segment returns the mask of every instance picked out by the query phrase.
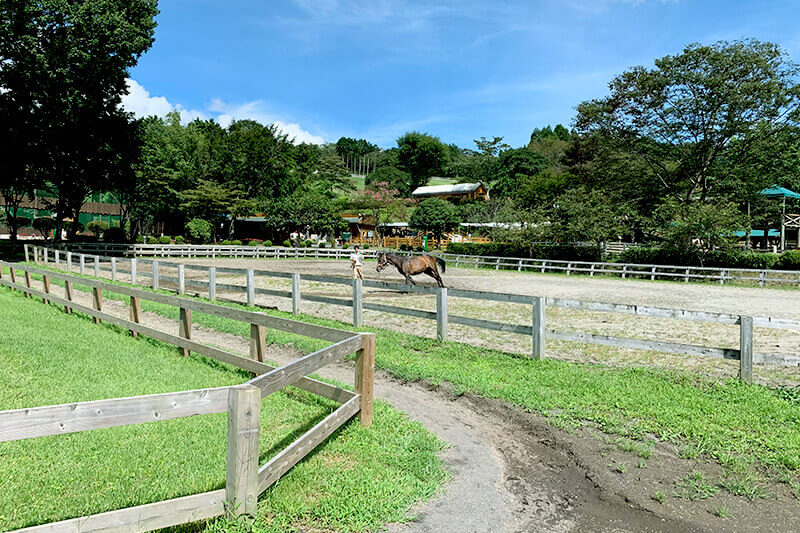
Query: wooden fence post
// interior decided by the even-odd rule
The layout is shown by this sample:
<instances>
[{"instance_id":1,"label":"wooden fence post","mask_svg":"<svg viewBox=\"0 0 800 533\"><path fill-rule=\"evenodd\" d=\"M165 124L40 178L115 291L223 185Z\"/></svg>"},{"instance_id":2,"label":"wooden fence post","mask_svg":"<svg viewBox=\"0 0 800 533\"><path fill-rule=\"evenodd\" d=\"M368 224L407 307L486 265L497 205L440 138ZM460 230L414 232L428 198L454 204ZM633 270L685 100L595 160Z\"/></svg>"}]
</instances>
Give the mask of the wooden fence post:
<instances>
[{"instance_id":1,"label":"wooden fence post","mask_svg":"<svg viewBox=\"0 0 800 533\"><path fill-rule=\"evenodd\" d=\"M67 273L71 273L72 269L72 262L73 264L72 257L72 252L68 251L66 254L66 265Z\"/></svg>"},{"instance_id":2,"label":"wooden fence post","mask_svg":"<svg viewBox=\"0 0 800 533\"><path fill-rule=\"evenodd\" d=\"M137 259L132 257L131 262L131 284L136 286L137 282Z\"/></svg>"},{"instance_id":3,"label":"wooden fence post","mask_svg":"<svg viewBox=\"0 0 800 533\"><path fill-rule=\"evenodd\" d=\"M265 326L255 324L251 324L250 351L250 358L260 362L264 362L266 349L265 334Z\"/></svg>"},{"instance_id":4,"label":"wooden fence post","mask_svg":"<svg viewBox=\"0 0 800 533\"><path fill-rule=\"evenodd\" d=\"M31 287L31 281L30 272L26 271L25 272L24 276L25 278L25 283L28 289L32 288ZM31 296L31 292L26 290L25 295L28 298L32 297Z\"/></svg>"},{"instance_id":5,"label":"wooden fence post","mask_svg":"<svg viewBox=\"0 0 800 533\"><path fill-rule=\"evenodd\" d=\"M16 284L16 275L13 267L9 265L9 269L10 279L12 283Z\"/></svg>"},{"instance_id":6,"label":"wooden fence post","mask_svg":"<svg viewBox=\"0 0 800 533\"><path fill-rule=\"evenodd\" d=\"M54 253L54 260L55 266L56 268L60 268L60 250L55 248Z\"/></svg>"},{"instance_id":7,"label":"wooden fence post","mask_svg":"<svg viewBox=\"0 0 800 533\"><path fill-rule=\"evenodd\" d=\"M116 259L115 257L111 257L110 262L111 260L111 281L114 282L116 281L116 274L117 266Z\"/></svg>"},{"instance_id":8,"label":"wooden fence post","mask_svg":"<svg viewBox=\"0 0 800 533\"><path fill-rule=\"evenodd\" d=\"M50 292L50 277L47 275L43 275L43 291L47 294L51 293ZM49 301L46 297L42 299L45 304L49 303Z\"/></svg>"},{"instance_id":9,"label":"wooden fence post","mask_svg":"<svg viewBox=\"0 0 800 533\"><path fill-rule=\"evenodd\" d=\"M214 301L216 298L216 267L209 267L208 282L209 300Z\"/></svg>"},{"instance_id":10,"label":"wooden fence post","mask_svg":"<svg viewBox=\"0 0 800 533\"><path fill-rule=\"evenodd\" d=\"M740 366L739 379L751 385L753 376L753 329L754 321L752 316L740 316Z\"/></svg>"},{"instance_id":11,"label":"wooden fence post","mask_svg":"<svg viewBox=\"0 0 800 533\"><path fill-rule=\"evenodd\" d=\"M546 337L546 319L545 315L546 311L546 299L543 297L534 297L532 308L532 358L537 360L543 358L545 353Z\"/></svg>"},{"instance_id":12,"label":"wooden fence post","mask_svg":"<svg viewBox=\"0 0 800 533\"><path fill-rule=\"evenodd\" d=\"M255 290L254 269L247 269L246 274L246 284L247 306L253 306L255 302Z\"/></svg>"},{"instance_id":13,"label":"wooden fence post","mask_svg":"<svg viewBox=\"0 0 800 533\"><path fill-rule=\"evenodd\" d=\"M65 299L71 302L73 298L72 282L68 280L65 280ZM72 314L72 308L66 304L65 309L66 314Z\"/></svg>"},{"instance_id":14,"label":"wooden fence post","mask_svg":"<svg viewBox=\"0 0 800 533\"><path fill-rule=\"evenodd\" d=\"M353 279L353 295L352 299L353 303L353 327L361 327L363 323L363 316L362 283L362 279Z\"/></svg>"},{"instance_id":15,"label":"wooden fence post","mask_svg":"<svg viewBox=\"0 0 800 533\"><path fill-rule=\"evenodd\" d=\"M300 275L296 273L292 273L292 288L291 292L292 296L292 314L300 314L301 304L300 279Z\"/></svg>"},{"instance_id":16,"label":"wooden fence post","mask_svg":"<svg viewBox=\"0 0 800 533\"><path fill-rule=\"evenodd\" d=\"M178 328L178 336L187 339L191 339L192 321L192 311L188 309L180 308ZM181 348L181 351L184 357L188 357L190 352L189 348Z\"/></svg>"},{"instance_id":17,"label":"wooden fence post","mask_svg":"<svg viewBox=\"0 0 800 533\"><path fill-rule=\"evenodd\" d=\"M100 260L99 256L95 256L94 259L94 276L99 278L100 276Z\"/></svg>"},{"instance_id":18,"label":"wooden fence post","mask_svg":"<svg viewBox=\"0 0 800 533\"><path fill-rule=\"evenodd\" d=\"M130 300L130 320L135 323L139 325L141 318L141 303L140 298L131 295ZM131 335L135 338L139 336L138 331L130 330Z\"/></svg>"},{"instance_id":19,"label":"wooden fence post","mask_svg":"<svg viewBox=\"0 0 800 533\"><path fill-rule=\"evenodd\" d=\"M102 311L102 290L98 287L92 287L93 297L93 307L98 311ZM96 325L100 323L100 317L93 317L93 321Z\"/></svg>"},{"instance_id":20,"label":"wooden fence post","mask_svg":"<svg viewBox=\"0 0 800 533\"><path fill-rule=\"evenodd\" d=\"M374 333L361 333L362 341L362 348L356 352L355 383L355 392L361 395L360 404L360 419L362 427L369 427L372 422L374 390L374 371L376 344L376 338Z\"/></svg>"},{"instance_id":21,"label":"wooden fence post","mask_svg":"<svg viewBox=\"0 0 800 533\"><path fill-rule=\"evenodd\" d=\"M24 244L24 248L25 262L30 262L29 251L29 244Z\"/></svg>"},{"instance_id":22,"label":"wooden fence post","mask_svg":"<svg viewBox=\"0 0 800 533\"><path fill-rule=\"evenodd\" d=\"M84 276L85 272L85 255L83 254L79 254L79 274Z\"/></svg>"},{"instance_id":23,"label":"wooden fence post","mask_svg":"<svg viewBox=\"0 0 800 533\"><path fill-rule=\"evenodd\" d=\"M437 337L439 341L447 340L448 332L448 304L447 289L443 287L439 287L436 294L437 316Z\"/></svg>"},{"instance_id":24,"label":"wooden fence post","mask_svg":"<svg viewBox=\"0 0 800 533\"><path fill-rule=\"evenodd\" d=\"M227 460L226 481L226 509L229 514L235 516L249 515L255 516L257 507L261 397L260 389L253 386L241 386L229 389L228 400Z\"/></svg>"},{"instance_id":25,"label":"wooden fence post","mask_svg":"<svg viewBox=\"0 0 800 533\"><path fill-rule=\"evenodd\" d=\"M159 265L157 260L152 260L152 290L159 290Z\"/></svg>"},{"instance_id":26,"label":"wooden fence post","mask_svg":"<svg viewBox=\"0 0 800 533\"><path fill-rule=\"evenodd\" d=\"M183 264L178 264L178 295L185 295L185 269Z\"/></svg>"},{"instance_id":27,"label":"wooden fence post","mask_svg":"<svg viewBox=\"0 0 800 533\"><path fill-rule=\"evenodd\" d=\"M34 263L37 264L39 263L38 254L38 248L37 246L33 246L33 253Z\"/></svg>"}]
</instances>

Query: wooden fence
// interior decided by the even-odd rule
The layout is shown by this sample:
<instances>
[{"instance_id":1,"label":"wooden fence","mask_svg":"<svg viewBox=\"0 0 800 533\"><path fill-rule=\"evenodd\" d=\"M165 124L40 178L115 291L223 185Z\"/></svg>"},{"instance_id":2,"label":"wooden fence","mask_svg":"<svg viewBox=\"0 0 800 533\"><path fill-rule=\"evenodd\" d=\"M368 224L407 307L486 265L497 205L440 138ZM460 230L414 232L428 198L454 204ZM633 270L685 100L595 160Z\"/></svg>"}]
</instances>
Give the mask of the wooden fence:
<instances>
[{"instance_id":1,"label":"wooden fence","mask_svg":"<svg viewBox=\"0 0 800 533\"><path fill-rule=\"evenodd\" d=\"M105 321L129 329L133 335L144 335L178 346L185 355L193 351L257 374L243 385L0 411L0 442L167 420L198 415L228 412L226 484L224 489L78 518L26 528L18 531L35 532L147 531L229 514L255 514L258 496L342 425L359 413L362 426L370 426L372 417L375 339L373 334L349 332L154 292L0 260L0 285L25 292L26 297L36 297L53 304L63 305L67 312L79 311L93 317L95 322ZM261 398L291 385L337 402L342 405L266 463L259 467L259 429ZM248 358L191 340L193 310L251 324L251 352ZM266 327L333 342L329 346L277 368L264 363ZM354 392L307 377L312 372L353 352L357 353ZM178 307L179 311L178 335L173 335L141 324L141 299ZM130 320L102 312L104 291L130 297ZM74 302L74 285L82 285L91 288L93 304L89 306ZM53 294L51 280L64 282L64 296ZM31 275L42 276L41 288L32 287ZM80 264L85 268L86 258L80 257ZM96 273L99 260L93 259Z\"/></svg>"},{"instance_id":2,"label":"wooden fence","mask_svg":"<svg viewBox=\"0 0 800 533\"><path fill-rule=\"evenodd\" d=\"M751 282L761 287L771 284L790 285L800 287L800 270L781 270L684 266L605 262L594 262L464 255L438 252L438 256L458 267L467 268L483 268L545 273L560 273L568 275L617 276L623 279L638 279L692 282L715 282L723 285L732 281ZM140 245L93 243L69 244L69 250L91 253L116 254L138 257L213 257L295 259L346 259L352 251L347 249L261 247L217 245ZM381 250L363 250L365 257L374 258ZM26 261L30 253L31 245L26 245ZM409 256L412 252L400 252L393 253Z\"/></svg>"},{"instance_id":3,"label":"wooden fence","mask_svg":"<svg viewBox=\"0 0 800 533\"><path fill-rule=\"evenodd\" d=\"M739 360L741 380L752 382L752 363L800 366L800 355L753 353L753 327L800 331L800 321L785 318L744 316L733 314L597 302L506 293L453 289L370 280L352 280L348 278L261 270L214 267L132 258L120 258L68 253L66 258L52 250L38 249L33 258L47 263L51 259L68 270L75 267L75 254L79 265L91 264L95 277L109 271L111 279L116 279L120 272L129 273L133 283L138 283L142 277L148 277L153 287L159 287L161 281L172 283L180 295L189 286L205 289L210 299L215 300L217 289L244 294L248 305L254 305L256 294L291 298L293 313L301 313L302 300L351 307L353 312L353 326L363 326L364 309L436 321L439 340L447 339L449 323L531 336L531 358L544 358L547 339L558 340L652 351ZM546 328L546 307L553 307L710 323L739 325L739 349L712 347L672 342L601 335L592 333L561 331ZM449 297L520 304L531 306L531 325L512 324L451 314L448 309ZM435 295L436 312L363 301L363 287ZM300 280L352 286L352 299L300 293ZM256 276L291 279L291 291L284 291L256 287ZM234 274L244 278L245 285L217 283L216 273ZM207 280L188 280L185 275L186 269L203 272ZM166 265L177 270L177 277L166 277L158 269ZM137 269L143 263L150 264L151 272L144 274ZM123 263L127 264L127 269L120 269Z\"/></svg>"}]
</instances>

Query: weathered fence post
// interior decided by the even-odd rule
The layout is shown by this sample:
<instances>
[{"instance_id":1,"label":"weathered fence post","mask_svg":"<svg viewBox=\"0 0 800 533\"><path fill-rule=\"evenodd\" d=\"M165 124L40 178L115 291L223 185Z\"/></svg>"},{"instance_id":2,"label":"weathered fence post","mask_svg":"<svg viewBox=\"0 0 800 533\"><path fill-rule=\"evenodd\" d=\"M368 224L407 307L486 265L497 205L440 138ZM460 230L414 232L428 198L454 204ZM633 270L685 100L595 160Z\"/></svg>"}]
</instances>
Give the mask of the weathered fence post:
<instances>
[{"instance_id":1,"label":"weathered fence post","mask_svg":"<svg viewBox=\"0 0 800 533\"><path fill-rule=\"evenodd\" d=\"M209 267L208 276L208 296L209 300L214 301L216 298L216 267Z\"/></svg>"},{"instance_id":2,"label":"weathered fence post","mask_svg":"<svg viewBox=\"0 0 800 533\"><path fill-rule=\"evenodd\" d=\"M256 360L260 362L264 362L266 349L265 332L266 329L264 325L251 324L250 349L250 355L251 359Z\"/></svg>"},{"instance_id":3,"label":"weathered fence post","mask_svg":"<svg viewBox=\"0 0 800 533\"><path fill-rule=\"evenodd\" d=\"M353 326L358 327L362 326L363 320L363 311L362 288L362 279L353 279L353 294L352 298L353 306Z\"/></svg>"},{"instance_id":4,"label":"weathered fence post","mask_svg":"<svg viewBox=\"0 0 800 533\"><path fill-rule=\"evenodd\" d=\"M141 303L140 298L131 295L130 300L130 320L135 323L139 325L141 318ZM131 335L135 338L139 336L138 332L134 330L130 330Z\"/></svg>"},{"instance_id":5,"label":"weathered fence post","mask_svg":"<svg viewBox=\"0 0 800 533\"><path fill-rule=\"evenodd\" d=\"M94 256L94 276L99 278L100 276L100 260L99 256Z\"/></svg>"},{"instance_id":6,"label":"weathered fence post","mask_svg":"<svg viewBox=\"0 0 800 533\"><path fill-rule=\"evenodd\" d=\"M754 321L752 316L740 316L740 366L739 379L751 385L753 376L753 329Z\"/></svg>"},{"instance_id":7,"label":"weathered fence post","mask_svg":"<svg viewBox=\"0 0 800 533\"><path fill-rule=\"evenodd\" d=\"M39 263L38 254L38 248L37 246L33 246L33 253L34 263L37 264Z\"/></svg>"},{"instance_id":8,"label":"weathered fence post","mask_svg":"<svg viewBox=\"0 0 800 533\"><path fill-rule=\"evenodd\" d=\"M25 262L30 262L29 247L31 245L27 244L24 244L24 248Z\"/></svg>"},{"instance_id":9,"label":"weathered fence post","mask_svg":"<svg viewBox=\"0 0 800 533\"><path fill-rule=\"evenodd\" d=\"M43 290L45 294L49 294L51 289L50 288L50 277L47 275L43 275ZM49 301L46 297L42 299L45 304L49 303ZM0 277L2 277L1 274Z\"/></svg>"},{"instance_id":10,"label":"weathered fence post","mask_svg":"<svg viewBox=\"0 0 800 533\"><path fill-rule=\"evenodd\" d=\"M54 260L55 266L56 268L60 268L60 250L55 248L54 253Z\"/></svg>"},{"instance_id":11,"label":"weathered fence post","mask_svg":"<svg viewBox=\"0 0 800 533\"><path fill-rule=\"evenodd\" d=\"M246 285L247 305L252 307L255 303L255 290L254 269L247 269L246 274Z\"/></svg>"},{"instance_id":12,"label":"weathered fence post","mask_svg":"<svg viewBox=\"0 0 800 533\"><path fill-rule=\"evenodd\" d=\"M73 298L72 282L68 280L65 280L65 299L71 302ZM65 311L68 315L72 313L72 309L69 305L65 305Z\"/></svg>"},{"instance_id":13,"label":"weathered fence post","mask_svg":"<svg viewBox=\"0 0 800 533\"><path fill-rule=\"evenodd\" d=\"M179 313L178 332L178 336L187 339L191 339L192 323L192 311L184 308L180 308ZM189 348L181 348L181 351L184 357L188 357L190 352Z\"/></svg>"},{"instance_id":14,"label":"weathered fence post","mask_svg":"<svg viewBox=\"0 0 800 533\"><path fill-rule=\"evenodd\" d=\"M532 308L532 358L537 360L543 358L545 353L546 337L546 319L545 315L546 311L546 301L545 297L534 297Z\"/></svg>"},{"instance_id":15,"label":"weathered fence post","mask_svg":"<svg viewBox=\"0 0 800 533\"><path fill-rule=\"evenodd\" d=\"M650 277L651 281L654 281L656 276L656 267L654 266L652 267L651 268L651 275Z\"/></svg>"},{"instance_id":16,"label":"weathered fence post","mask_svg":"<svg viewBox=\"0 0 800 533\"><path fill-rule=\"evenodd\" d=\"M32 288L31 287L31 281L30 272L26 270L24 275L25 279L25 283L28 289ZM26 290L25 295L28 298L32 297L31 296L31 292Z\"/></svg>"},{"instance_id":17,"label":"weathered fence post","mask_svg":"<svg viewBox=\"0 0 800 533\"><path fill-rule=\"evenodd\" d=\"M85 275L85 255L81 253L80 255L79 253L79 274L81 275Z\"/></svg>"},{"instance_id":18,"label":"weathered fence post","mask_svg":"<svg viewBox=\"0 0 800 533\"><path fill-rule=\"evenodd\" d=\"M178 295L185 295L185 269L183 264L178 264Z\"/></svg>"},{"instance_id":19,"label":"weathered fence post","mask_svg":"<svg viewBox=\"0 0 800 533\"><path fill-rule=\"evenodd\" d=\"M448 332L448 304L447 289L443 287L439 287L436 294L437 316L437 337L439 341L447 340Z\"/></svg>"},{"instance_id":20,"label":"weathered fence post","mask_svg":"<svg viewBox=\"0 0 800 533\"><path fill-rule=\"evenodd\" d=\"M117 266L116 259L115 257L111 257L110 262L111 260L111 281L114 282L116 281Z\"/></svg>"},{"instance_id":21,"label":"weathered fence post","mask_svg":"<svg viewBox=\"0 0 800 533\"><path fill-rule=\"evenodd\" d=\"M93 297L93 305L94 309L98 311L102 311L102 289L98 287L92 287ZM96 325L100 323L100 317L93 317L93 321Z\"/></svg>"},{"instance_id":22,"label":"weathered fence post","mask_svg":"<svg viewBox=\"0 0 800 533\"><path fill-rule=\"evenodd\" d=\"M242 386L229 388L228 401L227 460L226 483L226 511L233 516L247 515L255 516L257 506L261 397L260 389L253 386Z\"/></svg>"},{"instance_id":23,"label":"weathered fence post","mask_svg":"<svg viewBox=\"0 0 800 533\"><path fill-rule=\"evenodd\" d=\"M16 284L16 275L13 267L9 265L9 269L10 279L13 284Z\"/></svg>"},{"instance_id":24,"label":"weathered fence post","mask_svg":"<svg viewBox=\"0 0 800 533\"><path fill-rule=\"evenodd\" d=\"M159 265L157 260L152 260L152 290L159 290Z\"/></svg>"},{"instance_id":25,"label":"weathered fence post","mask_svg":"<svg viewBox=\"0 0 800 533\"><path fill-rule=\"evenodd\" d=\"M68 251L66 254L66 265L67 273L71 273L72 269L72 262L73 264L72 257L72 252Z\"/></svg>"},{"instance_id":26,"label":"weathered fence post","mask_svg":"<svg viewBox=\"0 0 800 533\"><path fill-rule=\"evenodd\" d=\"M361 333L362 343L362 348L356 352L355 383L355 392L361 395L360 404L360 419L362 427L368 427L372 424L374 388L374 367L375 361L376 339L375 334L371 333Z\"/></svg>"},{"instance_id":27,"label":"weathered fence post","mask_svg":"<svg viewBox=\"0 0 800 533\"><path fill-rule=\"evenodd\" d=\"M131 281L130 281L132 285L136 285L137 283L137 259L132 257L131 262Z\"/></svg>"},{"instance_id":28,"label":"weathered fence post","mask_svg":"<svg viewBox=\"0 0 800 533\"><path fill-rule=\"evenodd\" d=\"M301 304L300 279L300 274L294 273L292 275L291 295L292 293L292 314L300 314Z\"/></svg>"}]
</instances>

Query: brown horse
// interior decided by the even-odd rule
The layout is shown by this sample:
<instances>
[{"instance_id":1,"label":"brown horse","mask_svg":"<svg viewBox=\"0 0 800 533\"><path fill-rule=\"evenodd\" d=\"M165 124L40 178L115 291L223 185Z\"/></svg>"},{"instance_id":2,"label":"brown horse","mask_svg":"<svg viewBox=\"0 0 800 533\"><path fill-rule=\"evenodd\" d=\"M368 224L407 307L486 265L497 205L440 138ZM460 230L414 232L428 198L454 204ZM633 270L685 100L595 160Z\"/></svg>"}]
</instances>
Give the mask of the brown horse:
<instances>
[{"instance_id":1,"label":"brown horse","mask_svg":"<svg viewBox=\"0 0 800 533\"><path fill-rule=\"evenodd\" d=\"M378 261L377 269L378 273L390 264L394 265L400 274L404 276L407 284L415 285L410 276L424 273L434 278L440 287L444 287L443 282L438 270L437 263L440 267L443 274L446 270L446 265L445 261L439 258L424 254L420 256L410 257L387 253L379 253L377 257Z\"/></svg>"}]
</instances>

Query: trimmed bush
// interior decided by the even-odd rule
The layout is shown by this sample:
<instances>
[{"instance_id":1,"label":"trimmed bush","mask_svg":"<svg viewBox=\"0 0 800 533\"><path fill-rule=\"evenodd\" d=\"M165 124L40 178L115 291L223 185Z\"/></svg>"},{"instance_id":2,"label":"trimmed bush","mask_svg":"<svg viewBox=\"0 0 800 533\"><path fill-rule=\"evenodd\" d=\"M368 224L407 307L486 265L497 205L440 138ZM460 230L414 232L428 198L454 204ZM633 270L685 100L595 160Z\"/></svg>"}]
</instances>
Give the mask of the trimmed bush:
<instances>
[{"instance_id":1,"label":"trimmed bush","mask_svg":"<svg viewBox=\"0 0 800 533\"><path fill-rule=\"evenodd\" d=\"M231 245L233 241L226 239L220 242L222 243L220 244L225 245Z\"/></svg>"},{"instance_id":2,"label":"trimmed bush","mask_svg":"<svg viewBox=\"0 0 800 533\"><path fill-rule=\"evenodd\" d=\"M786 270L800 270L800 250L793 250L787 251L781 254L775 265L775 268Z\"/></svg>"},{"instance_id":3,"label":"trimmed bush","mask_svg":"<svg viewBox=\"0 0 800 533\"><path fill-rule=\"evenodd\" d=\"M146 239L146 243L149 244L158 244L158 239L152 236L148 236Z\"/></svg>"},{"instance_id":4,"label":"trimmed bush","mask_svg":"<svg viewBox=\"0 0 800 533\"><path fill-rule=\"evenodd\" d=\"M193 243L202 243L207 242L210 240L212 232L212 224L205 220L196 218L190 220L185 224L185 229Z\"/></svg>"},{"instance_id":5,"label":"trimmed bush","mask_svg":"<svg viewBox=\"0 0 800 533\"><path fill-rule=\"evenodd\" d=\"M597 248L585 246L552 244L533 244L526 246L520 244L502 243L450 243L447 248L447 253L470 255L543 259L584 261L595 262L600 261L600 253Z\"/></svg>"},{"instance_id":6,"label":"trimmed bush","mask_svg":"<svg viewBox=\"0 0 800 533\"><path fill-rule=\"evenodd\" d=\"M230 241L230 244L236 246L242 246L243 244L244 243L240 240L234 240Z\"/></svg>"},{"instance_id":7,"label":"trimmed bush","mask_svg":"<svg viewBox=\"0 0 800 533\"><path fill-rule=\"evenodd\" d=\"M271 240L264 240L261 244L263 245L261 246L269 247L273 246L273 244Z\"/></svg>"},{"instance_id":8,"label":"trimmed bush","mask_svg":"<svg viewBox=\"0 0 800 533\"><path fill-rule=\"evenodd\" d=\"M702 266L728 268L768 269L773 268L778 260L778 255L770 253L747 252L738 250L726 251L713 251L702 258L688 251L674 249L667 247L638 247L625 250L617 257L616 262L627 263L686 266Z\"/></svg>"},{"instance_id":9,"label":"trimmed bush","mask_svg":"<svg viewBox=\"0 0 800 533\"><path fill-rule=\"evenodd\" d=\"M405 243L401 243L399 246L399 250L402 251L411 251L412 249L413 248L409 245ZM450 247L454 246L451 243Z\"/></svg>"},{"instance_id":10,"label":"trimmed bush","mask_svg":"<svg viewBox=\"0 0 800 533\"><path fill-rule=\"evenodd\" d=\"M175 244L184 244L185 242L185 238L181 235L177 235L174 240Z\"/></svg>"},{"instance_id":11,"label":"trimmed bush","mask_svg":"<svg viewBox=\"0 0 800 533\"><path fill-rule=\"evenodd\" d=\"M135 244L144 244L145 242L145 237L141 235L138 235L135 239Z\"/></svg>"},{"instance_id":12,"label":"trimmed bush","mask_svg":"<svg viewBox=\"0 0 800 533\"><path fill-rule=\"evenodd\" d=\"M160 244L164 244L164 245L173 243L172 242L172 238L169 236L164 235L158 238L159 245Z\"/></svg>"},{"instance_id":13,"label":"trimmed bush","mask_svg":"<svg viewBox=\"0 0 800 533\"><path fill-rule=\"evenodd\" d=\"M287 239L288 240L284 240L282 244L285 247L291 247L292 245L291 241Z\"/></svg>"},{"instance_id":14,"label":"trimmed bush","mask_svg":"<svg viewBox=\"0 0 800 533\"><path fill-rule=\"evenodd\" d=\"M105 232L111 227L107 222L101 220L99 221L94 221L88 222L86 226L88 230L98 237L98 239L102 237Z\"/></svg>"},{"instance_id":15,"label":"trimmed bush","mask_svg":"<svg viewBox=\"0 0 800 533\"><path fill-rule=\"evenodd\" d=\"M247 244L249 246L254 246L252 247L260 246L262 245L262 241L258 239L251 239L253 240L249 240Z\"/></svg>"},{"instance_id":16,"label":"trimmed bush","mask_svg":"<svg viewBox=\"0 0 800 533\"><path fill-rule=\"evenodd\" d=\"M319 242L318 245L319 248L326 248L326 243L324 242Z\"/></svg>"},{"instance_id":17,"label":"trimmed bush","mask_svg":"<svg viewBox=\"0 0 800 533\"><path fill-rule=\"evenodd\" d=\"M48 217L40 217L33 220L32 227L40 233L43 237L47 238L51 237L56 224L55 219Z\"/></svg>"},{"instance_id":18,"label":"trimmed bush","mask_svg":"<svg viewBox=\"0 0 800 533\"><path fill-rule=\"evenodd\" d=\"M313 243L311 240L308 239L304 241L303 244L304 247L311 247Z\"/></svg>"}]
</instances>

